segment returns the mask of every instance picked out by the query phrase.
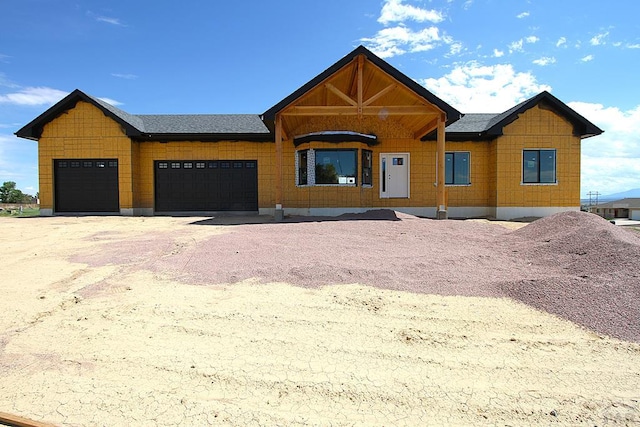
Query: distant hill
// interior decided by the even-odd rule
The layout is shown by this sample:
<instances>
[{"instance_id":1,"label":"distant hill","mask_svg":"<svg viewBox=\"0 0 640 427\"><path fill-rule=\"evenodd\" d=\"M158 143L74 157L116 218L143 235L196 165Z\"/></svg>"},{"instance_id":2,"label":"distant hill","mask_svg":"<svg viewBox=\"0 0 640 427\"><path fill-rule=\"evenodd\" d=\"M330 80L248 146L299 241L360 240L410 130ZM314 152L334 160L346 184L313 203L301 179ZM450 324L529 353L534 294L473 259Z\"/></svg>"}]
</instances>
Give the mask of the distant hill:
<instances>
[{"instance_id":1,"label":"distant hill","mask_svg":"<svg viewBox=\"0 0 640 427\"><path fill-rule=\"evenodd\" d=\"M613 200L617 200L625 198L640 198L640 188L637 188L626 191L602 196L601 195L600 199Z\"/></svg>"},{"instance_id":2,"label":"distant hill","mask_svg":"<svg viewBox=\"0 0 640 427\"><path fill-rule=\"evenodd\" d=\"M607 195L599 195L597 200L599 204L618 200L626 198L640 198L640 188L637 188L629 190L623 192L615 193ZM585 199L581 199L581 203L585 205L589 203L589 198ZM592 199L592 203L595 204L595 195Z\"/></svg>"}]
</instances>

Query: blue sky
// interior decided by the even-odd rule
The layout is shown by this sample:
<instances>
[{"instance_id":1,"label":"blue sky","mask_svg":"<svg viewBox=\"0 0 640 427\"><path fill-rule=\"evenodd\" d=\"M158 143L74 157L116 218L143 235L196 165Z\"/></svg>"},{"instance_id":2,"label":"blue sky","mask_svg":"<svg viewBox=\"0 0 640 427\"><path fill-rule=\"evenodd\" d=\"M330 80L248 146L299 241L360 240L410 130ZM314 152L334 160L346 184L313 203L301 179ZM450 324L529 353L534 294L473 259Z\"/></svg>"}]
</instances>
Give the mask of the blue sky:
<instances>
[{"instance_id":1,"label":"blue sky","mask_svg":"<svg viewBox=\"0 0 640 427\"><path fill-rule=\"evenodd\" d=\"M500 112L546 89L606 131L603 135L582 141L582 196L591 191L608 194L640 187L640 89L637 71L640 67L640 1L622 0L613 3L597 0L380 0L168 1L1 0L0 5L0 182L15 181L22 191L33 194L37 191L37 143L17 138L12 134L75 88L100 97L133 114L210 113L262 113L361 44L365 46L462 112Z\"/></svg>"}]
</instances>

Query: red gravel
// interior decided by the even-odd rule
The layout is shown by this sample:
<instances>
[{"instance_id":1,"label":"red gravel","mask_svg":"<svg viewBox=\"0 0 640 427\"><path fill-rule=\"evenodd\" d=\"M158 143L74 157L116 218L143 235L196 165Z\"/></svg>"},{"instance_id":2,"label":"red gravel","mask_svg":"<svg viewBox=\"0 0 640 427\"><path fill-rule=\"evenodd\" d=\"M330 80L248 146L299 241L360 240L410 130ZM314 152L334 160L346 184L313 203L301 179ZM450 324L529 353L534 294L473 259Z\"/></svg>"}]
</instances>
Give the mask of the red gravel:
<instances>
[{"instance_id":1,"label":"red gravel","mask_svg":"<svg viewBox=\"0 0 640 427\"><path fill-rule=\"evenodd\" d=\"M382 210L359 215L346 215L336 218L292 218L283 223L267 223L232 225L229 233L208 235L205 226L221 224L216 220L197 221L186 229L157 233L125 242L105 243L97 253L76 256L75 261L98 265L117 262L170 275L191 284L233 283L255 277L262 282L284 282L307 287L316 287L331 284L357 283L410 292L435 294L492 297L509 297L570 320L600 333L640 343L640 239L632 232L619 228L592 214L577 212L562 213L536 221L515 232L493 224L471 221L438 221ZM191 233L197 233L199 238L188 244ZM182 243L176 245L176 236Z\"/></svg>"}]
</instances>

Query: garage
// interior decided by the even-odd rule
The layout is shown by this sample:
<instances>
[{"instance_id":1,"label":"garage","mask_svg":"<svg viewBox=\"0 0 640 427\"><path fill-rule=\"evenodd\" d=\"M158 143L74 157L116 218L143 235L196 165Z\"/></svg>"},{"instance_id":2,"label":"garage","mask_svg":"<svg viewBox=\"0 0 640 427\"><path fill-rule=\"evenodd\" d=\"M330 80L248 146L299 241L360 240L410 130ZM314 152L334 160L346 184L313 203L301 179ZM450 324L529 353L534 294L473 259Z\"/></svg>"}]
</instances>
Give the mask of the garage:
<instances>
[{"instance_id":1,"label":"garage","mask_svg":"<svg viewBox=\"0 0 640 427\"><path fill-rule=\"evenodd\" d=\"M163 160L154 162L155 176L155 212L204 212L227 211L258 211L258 185L257 160Z\"/></svg>"},{"instance_id":2,"label":"garage","mask_svg":"<svg viewBox=\"0 0 640 427\"><path fill-rule=\"evenodd\" d=\"M119 213L118 170L118 159L55 159L54 164L55 211L59 213Z\"/></svg>"}]
</instances>

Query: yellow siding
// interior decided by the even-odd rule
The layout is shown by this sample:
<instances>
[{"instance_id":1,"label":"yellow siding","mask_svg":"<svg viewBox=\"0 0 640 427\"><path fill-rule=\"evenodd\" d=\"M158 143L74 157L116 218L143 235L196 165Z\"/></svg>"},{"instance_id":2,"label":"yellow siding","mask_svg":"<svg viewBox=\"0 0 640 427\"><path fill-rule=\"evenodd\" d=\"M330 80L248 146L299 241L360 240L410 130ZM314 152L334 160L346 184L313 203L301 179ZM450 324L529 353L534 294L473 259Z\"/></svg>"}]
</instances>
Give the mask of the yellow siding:
<instances>
[{"instance_id":1,"label":"yellow siding","mask_svg":"<svg viewBox=\"0 0 640 427\"><path fill-rule=\"evenodd\" d=\"M89 103L79 101L73 109L67 111L52 121L45 125L38 144L40 209L53 209L54 203L53 160L65 158L69 159L78 158L114 158L119 160L119 189L120 209L133 208L132 153L132 148L130 140L116 122L108 118L97 108Z\"/></svg>"},{"instance_id":2,"label":"yellow siding","mask_svg":"<svg viewBox=\"0 0 640 427\"><path fill-rule=\"evenodd\" d=\"M470 152L470 180L471 184L467 186L447 186L448 207L485 207L490 205L490 196L494 183L494 172L491 167L491 144L482 140L481 142L447 142L446 147L447 152Z\"/></svg>"},{"instance_id":3,"label":"yellow siding","mask_svg":"<svg viewBox=\"0 0 640 427\"><path fill-rule=\"evenodd\" d=\"M563 207L580 206L580 138L573 135L573 127L568 121L550 110L536 106L521 114L518 119L504 128L504 134L496 142L496 167L497 171L496 206L503 207L542 207L546 206ZM522 149L556 149L556 162L557 184L522 184Z\"/></svg>"}]
</instances>

